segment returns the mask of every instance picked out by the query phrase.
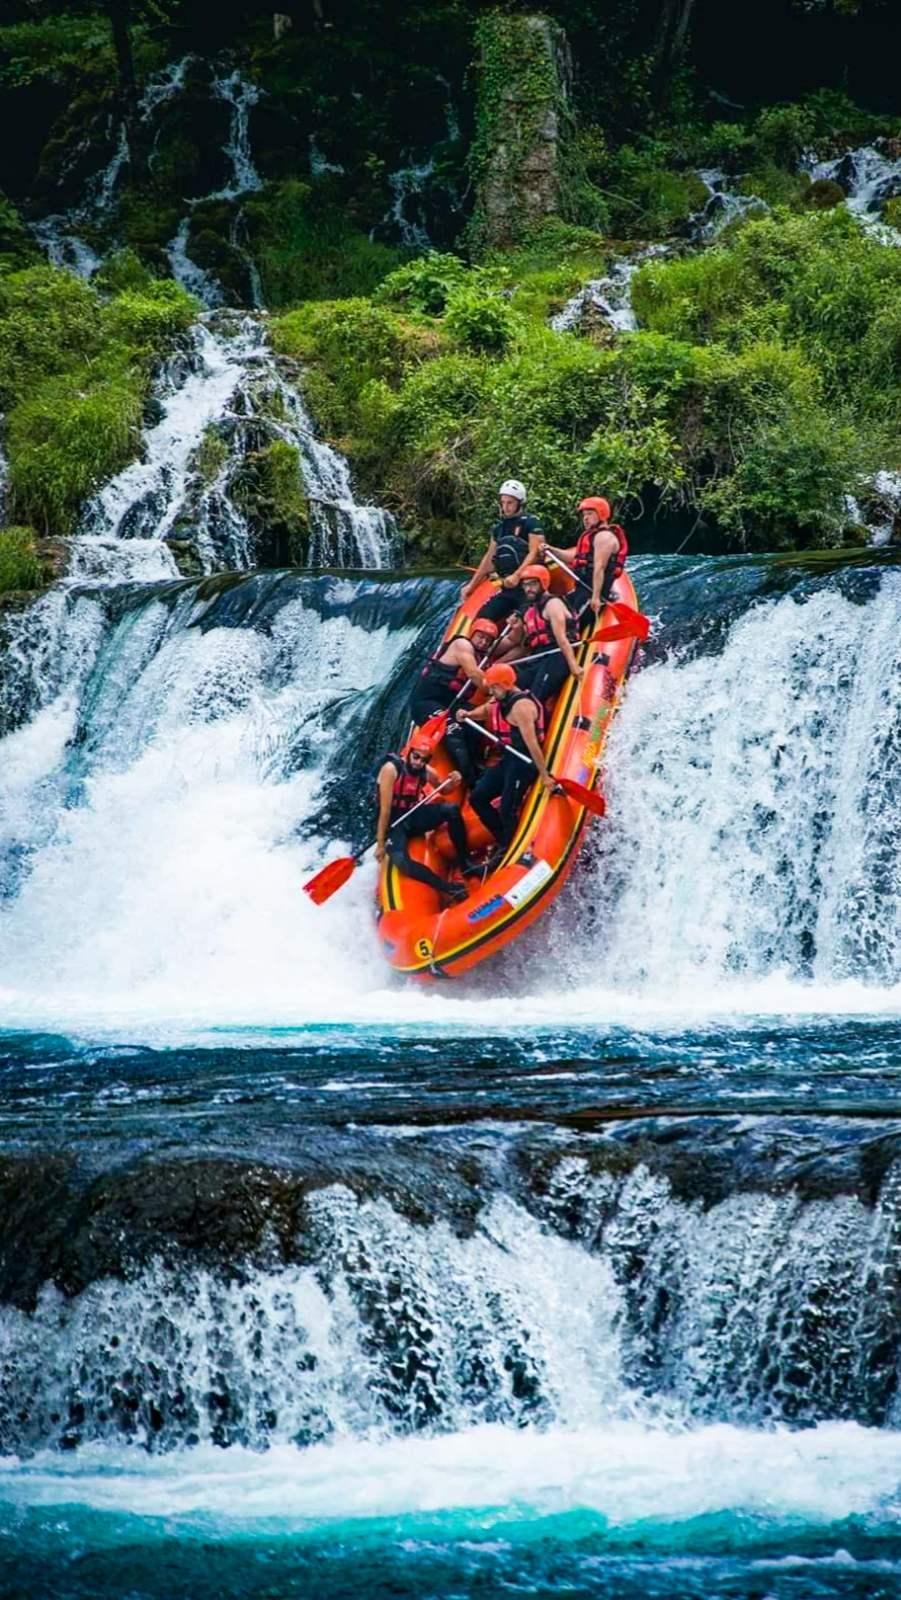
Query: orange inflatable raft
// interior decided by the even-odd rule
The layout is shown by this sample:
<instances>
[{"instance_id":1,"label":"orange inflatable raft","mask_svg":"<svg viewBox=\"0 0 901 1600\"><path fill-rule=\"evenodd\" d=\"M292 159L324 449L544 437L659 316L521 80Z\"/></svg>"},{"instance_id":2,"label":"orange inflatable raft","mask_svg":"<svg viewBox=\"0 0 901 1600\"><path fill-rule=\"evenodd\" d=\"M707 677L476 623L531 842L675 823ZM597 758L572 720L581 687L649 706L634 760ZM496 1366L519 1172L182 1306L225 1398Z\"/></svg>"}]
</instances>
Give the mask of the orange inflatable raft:
<instances>
[{"instance_id":1,"label":"orange inflatable raft","mask_svg":"<svg viewBox=\"0 0 901 1600\"><path fill-rule=\"evenodd\" d=\"M387 860L381 870L378 887L378 933L387 960L399 972L425 980L458 977L494 955L540 917L554 901L575 863L590 814L571 797L548 793L537 778L524 795L516 832L501 862L488 877L465 880L470 891L465 900L449 905L430 887L403 875ZM568 677L549 716L544 745L547 766L557 778L569 778L589 789L599 787L605 744L636 644L634 637L597 645L590 638L597 628L590 612L591 623L576 655L586 670L582 683ZM450 844L443 831L411 843L409 853L443 876L450 874ZM458 609L445 632L445 640L470 631L472 621L495 589L489 579ZM469 843L474 851L492 842L460 791L447 791L442 797L462 804ZM611 597L637 609L635 589L625 572L616 580ZM443 744L436 746L430 764L444 776L453 769ZM558 570L552 583L555 590L573 586ZM608 609L598 620L602 628L616 620Z\"/></svg>"}]
</instances>

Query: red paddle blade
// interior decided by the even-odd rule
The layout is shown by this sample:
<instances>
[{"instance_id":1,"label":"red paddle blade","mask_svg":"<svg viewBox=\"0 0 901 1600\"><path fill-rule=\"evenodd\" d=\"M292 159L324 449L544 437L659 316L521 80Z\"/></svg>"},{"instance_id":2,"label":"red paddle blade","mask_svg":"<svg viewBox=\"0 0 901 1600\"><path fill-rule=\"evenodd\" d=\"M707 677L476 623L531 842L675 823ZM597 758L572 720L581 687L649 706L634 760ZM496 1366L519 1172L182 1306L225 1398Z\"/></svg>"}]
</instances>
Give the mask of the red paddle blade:
<instances>
[{"instance_id":1,"label":"red paddle blade","mask_svg":"<svg viewBox=\"0 0 901 1600\"><path fill-rule=\"evenodd\" d=\"M354 856L345 856L329 863L303 885L303 890L315 904L319 905L325 902L344 885L352 875L358 863Z\"/></svg>"},{"instance_id":2,"label":"red paddle blade","mask_svg":"<svg viewBox=\"0 0 901 1600\"><path fill-rule=\"evenodd\" d=\"M606 803L603 796L593 791L573 780L562 778L558 780L565 793L595 815L601 817L605 815L606 809Z\"/></svg>"},{"instance_id":3,"label":"red paddle blade","mask_svg":"<svg viewBox=\"0 0 901 1600\"><path fill-rule=\"evenodd\" d=\"M602 628L591 637L590 643L611 642L629 638L643 637L647 636L637 632L635 626L628 622L618 622Z\"/></svg>"},{"instance_id":4,"label":"red paddle blade","mask_svg":"<svg viewBox=\"0 0 901 1600\"><path fill-rule=\"evenodd\" d=\"M644 640L649 636L651 624L649 618L623 602L608 601L608 604L619 622L630 622L635 630L635 637Z\"/></svg>"},{"instance_id":5,"label":"red paddle blade","mask_svg":"<svg viewBox=\"0 0 901 1600\"><path fill-rule=\"evenodd\" d=\"M419 736L427 739L437 744L444 738L449 720L447 711L433 713L419 728Z\"/></svg>"}]
</instances>

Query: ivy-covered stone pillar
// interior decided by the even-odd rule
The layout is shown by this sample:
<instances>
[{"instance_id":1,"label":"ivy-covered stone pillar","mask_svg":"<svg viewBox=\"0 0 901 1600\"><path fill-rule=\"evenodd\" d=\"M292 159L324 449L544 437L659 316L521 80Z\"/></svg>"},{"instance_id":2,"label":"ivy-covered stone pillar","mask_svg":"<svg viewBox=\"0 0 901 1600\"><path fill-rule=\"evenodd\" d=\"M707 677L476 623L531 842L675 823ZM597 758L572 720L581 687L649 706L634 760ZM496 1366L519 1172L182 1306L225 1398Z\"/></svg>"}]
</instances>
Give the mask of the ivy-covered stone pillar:
<instances>
[{"instance_id":1,"label":"ivy-covered stone pillar","mask_svg":"<svg viewBox=\"0 0 901 1600\"><path fill-rule=\"evenodd\" d=\"M478 193L471 231L475 247L503 246L512 243L531 225L560 210L564 159L563 144L570 119L569 102L571 63L565 33L549 18L539 13L514 15L491 11L477 25L478 71L475 138L470 159Z\"/></svg>"}]
</instances>

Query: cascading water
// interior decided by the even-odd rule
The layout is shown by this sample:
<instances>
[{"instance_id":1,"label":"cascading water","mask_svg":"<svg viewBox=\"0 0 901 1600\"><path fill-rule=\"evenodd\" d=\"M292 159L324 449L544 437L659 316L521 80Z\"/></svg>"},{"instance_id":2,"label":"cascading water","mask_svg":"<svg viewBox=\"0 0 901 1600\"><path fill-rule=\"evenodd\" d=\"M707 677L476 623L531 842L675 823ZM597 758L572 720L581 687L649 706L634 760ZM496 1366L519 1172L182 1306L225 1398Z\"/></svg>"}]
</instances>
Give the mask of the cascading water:
<instances>
[{"instance_id":1,"label":"cascading water","mask_svg":"<svg viewBox=\"0 0 901 1600\"><path fill-rule=\"evenodd\" d=\"M812 158L806 164L812 180L827 179L839 184L845 191L847 208L869 229L875 231L884 242L901 244L901 232L879 220L879 213L887 200L901 194L901 157L890 155L874 146L863 146L848 151L840 157L819 161Z\"/></svg>"},{"instance_id":2,"label":"cascading water","mask_svg":"<svg viewBox=\"0 0 901 1600\"><path fill-rule=\"evenodd\" d=\"M586 282L550 321L551 328L558 332L580 331L587 320L593 317L601 320L619 332L633 332L638 326L631 298L633 277L643 263L666 254L668 248L663 245L651 245L636 251L632 256L615 259L607 276Z\"/></svg>"},{"instance_id":3,"label":"cascading water","mask_svg":"<svg viewBox=\"0 0 901 1600\"><path fill-rule=\"evenodd\" d=\"M698 170L698 175L708 191L708 198L703 208L692 218L692 233L699 242L708 242L714 239L729 225L744 216L769 210L766 203L758 197L737 192L732 186L733 181L725 171L716 168Z\"/></svg>"},{"instance_id":4,"label":"cascading water","mask_svg":"<svg viewBox=\"0 0 901 1600\"><path fill-rule=\"evenodd\" d=\"M370 868L321 909L300 894L302 879L329 854L370 837L372 765L403 723L410 678L445 617L453 585L270 573L144 586L69 584L47 597L69 615L30 652L31 714L4 740L0 765L0 1008L16 1033L0 1093L1 1179L18 1199L0 1224L0 1499L17 1510L17 1561L40 1539L44 1562L68 1559L59 1506L98 1554L94 1593L114 1592L117 1539L148 1540L163 1517L181 1561L193 1520L242 1573L235 1539L250 1539L281 1572L274 1544L302 1527L320 1557L327 1528L341 1573L357 1569L361 1539L374 1539L391 1573L402 1544L441 1549L460 1593L460 1539L485 1563L488 1531L504 1550L503 1582L532 1581L537 1527L571 1575L563 1511L577 1518L581 1564L658 1548L663 1595L686 1594L668 1565L671 1548L727 1560L734 1585L759 1576L759 1563L843 1548L866 1568L870 1537L889 1542L898 1480L900 1146L893 1118L898 1029L890 997L901 967L901 902L894 869L901 815L891 770L901 717L897 573L868 567L815 578L764 563L647 558L633 564L644 604L673 630L631 685L609 748L608 819L555 915L485 983L432 994L387 988L369 929ZM766 1009L846 1012L823 1025L754 1017ZM141 1593L158 1593L141 1557ZM191 1577L205 1600L213 1577Z\"/></svg>"},{"instance_id":5,"label":"cascading water","mask_svg":"<svg viewBox=\"0 0 901 1600\"><path fill-rule=\"evenodd\" d=\"M319 438L258 317L218 309L204 316L159 376L143 453L87 506L65 579L28 610L4 617L0 717L0 1264L0 1596L232 1595L532 1593L638 1597L889 1595L898 1581L901 1148L897 1128L901 914L896 746L901 730L900 576L887 564L811 574L778 562L639 559L632 567L657 636L618 716L608 753L608 811L555 910L493 969L465 986L419 991L389 985L371 934L372 864L320 909L299 888L322 860L371 840L374 764L406 729L408 686L446 619L456 584L252 570L260 534L241 484L247 461L274 439L297 448L309 502L310 563L387 565L396 546L390 517L354 503L346 463ZM247 124L256 90L222 68L214 92L230 106L228 199L256 186ZM628 330L632 258L583 292L565 328L593 312ZM149 120L185 85L188 57L146 86L141 111ZM118 146L93 197L116 195ZM189 217L172 248L189 283ZM210 277L192 277L208 306L219 294Z\"/></svg>"}]
</instances>

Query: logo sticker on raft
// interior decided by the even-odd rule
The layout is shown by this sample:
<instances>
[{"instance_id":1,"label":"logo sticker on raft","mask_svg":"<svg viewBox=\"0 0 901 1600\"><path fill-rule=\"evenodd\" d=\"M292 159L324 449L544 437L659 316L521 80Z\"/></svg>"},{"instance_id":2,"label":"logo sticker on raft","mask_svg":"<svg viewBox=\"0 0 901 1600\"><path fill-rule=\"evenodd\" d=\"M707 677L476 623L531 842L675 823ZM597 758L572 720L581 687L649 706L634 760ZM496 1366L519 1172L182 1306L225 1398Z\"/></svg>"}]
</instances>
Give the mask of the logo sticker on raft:
<instances>
[{"instance_id":1,"label":"logo sticker on raft","mask_svg":"<svg viewBox=\"0 0 901 1600\"><path fill-rule=\"evenodd\" d=\"M517 907L532 896L553 874L551 866L544 859L539 859L520 881L510 888L503 897L512 907Z\"/></svg>"},{"instance_id":2,"label":"logo sticker on raft","mask_svg":"<svg viewBox=\"0 0 901 1600\"><path fill-rule=\"evenodd\" d=\"M504 897L496 895L483 904L476 907L467 914L467 920L471 923L476 923L492 915L504 905Z\"/></svg>"}]
</instances>

